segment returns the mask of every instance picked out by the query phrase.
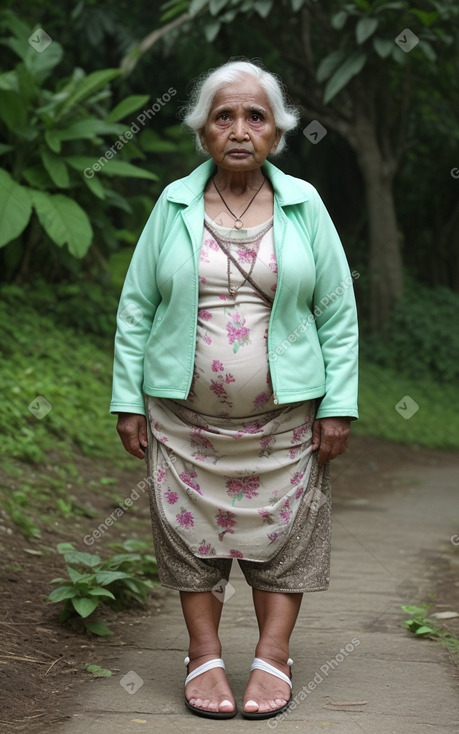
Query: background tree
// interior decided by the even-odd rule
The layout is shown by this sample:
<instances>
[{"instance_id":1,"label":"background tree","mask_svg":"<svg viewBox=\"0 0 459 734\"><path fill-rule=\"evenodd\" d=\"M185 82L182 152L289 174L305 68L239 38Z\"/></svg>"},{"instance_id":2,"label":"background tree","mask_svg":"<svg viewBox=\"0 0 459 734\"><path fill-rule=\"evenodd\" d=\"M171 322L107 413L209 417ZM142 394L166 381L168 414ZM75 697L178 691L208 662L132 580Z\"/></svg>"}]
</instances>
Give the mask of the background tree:
<instances>
[{"instance_id":1,"label":"background tree","mask_svg":"<svg viewBox=\"0 0 459 734\"><path fill-rule=\"evenodd\" d=\"M458 32L459 9L453 0L417 2L378 0L371 3L366 0L347 2L303 0L212 0L172 0L163 6L166 11L163 20L176 19L175 36L181 31L190 43L189 32L193 22L209 41L221 48L229 45L219 37L228 30L230 55L239 52L241 29L249 26L251 34L266 39L282 58L287 86L309 121L319 121L326 131L304 130L312 142L318 142L323 132L334 131L346 141L353 151L362 180L367 212L369 302L370 322L375 331L383 326L403 292L403 270L402 241L394 195L394 179L410 146L415 108L427 78L434 83L454 57L453 41ZM443 234L447 239L457 215L453 215ZM245 35L245 54L250 46ZM424 96L423 109L429 101Z\"/></svg>"}]
</instances>

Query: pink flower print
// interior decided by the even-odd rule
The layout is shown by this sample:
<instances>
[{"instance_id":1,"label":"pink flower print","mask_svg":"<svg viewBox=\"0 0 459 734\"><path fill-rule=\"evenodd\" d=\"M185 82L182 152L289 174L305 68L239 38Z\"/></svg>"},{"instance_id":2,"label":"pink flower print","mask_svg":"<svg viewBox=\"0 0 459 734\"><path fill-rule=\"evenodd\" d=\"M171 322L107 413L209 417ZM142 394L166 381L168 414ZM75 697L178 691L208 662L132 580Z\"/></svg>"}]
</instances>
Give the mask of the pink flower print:
<instances>
[{"instance_id":1,"label":"pink flower print","mask_svg":"<svg viewBox=\"0 0 459 734\"><path fill-rule=\"evenodd\" d=\"M227 301L228 300L228 296L224 294L222 294L218 296L219 299L223 301Z\"/></svg>"},{"instance_id":2,"label":"pink flower print","mask_svg":"<svg viewBox=\"0 0 459 734\"><path fill-rule=\"evenodd\" d=\"M282 519L285 524L288 524L289 521L292 513L289 503L289 499L286 499L284 506L281 511L280 515Z\"/></svg>"},{"instance_id":3,"label":"pink flower print","mask_svg":"<svg viewBox=\"0 0 459 734\"><path fill-rule=\"evenodd\" d=\"M215 380L211 380L210 389L217 397L227 397L227 394L225 389L222 383Z\"/></svg>"},{"instance_id":4,"label":"pink flower print","mask_svg":"<svg viewBox=\"0 0 459 734\"><path fill-rule=\"evenodd\" d=\"M278 540L280 534L278 532L274 532L272 533L268 533L267 536L271 544Z\"/></svg>"},{"instance_id":5,"label":"pink flower print","mask_svg":"<svg viewBox=\"0 0 459 734\"><path fill-rule=\"evenodd\" d=\"M209 455L215 455L215 450L211 442L203 433L203 429L200 427L193 427L190 432L190 443L191 447L200 449L202 453Z\"/></svg>"},{"instance_id":6,"label":"pink flower print","mask_svg":"<svg viewBox=\"0 0 459 734\"><path fill-rule=\"evenodd\" d=\"M273 447L276 441L276 437L272 435L264 436L260 441L260 447L259 456L270 456L272 452Z\"/></svg>"},{"instance_id":7,"label":"pink flower print","mask_svg":"<svg viewBox=\"0 0 459 734\"><path fill-rule=\"evenodd\" d=\"M270 524L274 523L273 522L272 514L266 509L265 508L261 508L258 510L258 514L262 517L263 523Z\"/></svg>"},{"instance_id":8,"label":"pink flower print","mask_svg":"<svg viewBox=\"0 0 459 734\"><path fill-rule=\"evenodd\" d=\"M218 246L213 238L205 238L201 249L200 260L203 262L210 263L209 256L209 250L214 250L214 251L218 250Z\"/></svg>"},{"instance_id":9,"label":"pink flower print","mask_svg":"<svg viewBox=\"0 0 459 734\"><path fill-rule=\"evenodd\" d=\"M209 345L212 344L212 340L208 334L207 332L206 332L203 337L203 341L207 344Z\"/></svg>"},{"instance_id":10,"label":"pink flower print","mask_svg":"<svg viewBox=\"0 0 459 734\"><path fill-rule=\"evenodd\" d=\"M188 486L195 490L198 494L202 495L202 492L198 483L194 481L198 474L193 470L187 472L183 472L179 474L180 479Z\"/></svg>"},{"instance_id":11,"label":"pink flower print","mask_svg":"<svg viewBox=\"0 0 459 734\"><path fill-rule=\"evenodd\" d=\"M253 400L254 407L259 406L265 405L269 400L270 399L270 395L266 392L262 392L257 395Z\"/></svg>"},{"instance_id":12,"label":"pink flower print","mask_svg":"<svg viewBox=\"0 0 459 734\"><path fill-rule=\"evenodd\" d=\"M226 373L225 378L226 385L227 384L233 383L236 381L234 377L233 377L231 373Z\"/></svg>"},{"instance_id":13,"label":"pink flower print","mask_svg":"<svg viewBox=\"0 0 459 734\"><path fill-rule=\"evenodd\" d=\"M224 367L221 361L217 360L213 360L212 363L211 367L214 372L224 371Z\"/></svg>"},{"instance_id":14,"label":"pink flower print","mask_svg":"<svg viewBox=\"0 0 459 734\"><path fill-rule=\"evenodd\" d=\"M293 436L291 440L291 443L298 443L302 442L305 436L308 432L309 431L309 427L307 424L303 424L293 430Z\"/></svg>"},{"instance_id":15,"label":"pink flower print","mask_svg":"<svg viewBox=\"0 0 459 734\"><path fill-rule=\"evenodd\" d=\"M174 504L178 501L179 497L178 493L169 489L164 493L164 496L169 504Z\"/></svg>"},{"instance_id":16,"label":"pink flower print","mask_svg":"<svg viewBox=\"0 0 459 734\"><path fill-rule=\"evenodd\" d=\"M245 263L251 264L253 260L257 257L257 252L253 249L248 249L242 248L237 251L237 256L239 260Z\"/></svg>"},{"instance_id":17,"label":"pink flower print","mask_svg":"<svg viewBox=\"0 0 459 734\"><path fill-rule=\"evenodd\" d=\"M183 507L180 507L180 513L176 514L176 519L182 529L187 530L191 529L194 525L194 518L192 512L188 511Z\"/></svg>"},{"instance_id":18,"label":"pink flower print","mask_svg":"<svg viewBox=\"0 0 459 734\"><path fill-rule=\"evenodd\" d=\"M297 490L295 495L295 499L299 499L303 493L303 489L300 485Z\"/></svg>"},{"instance_id":19,"label":"pink flower print","mask_svg":"<svg viewBox=\"0 0 459 734\"><path fill-rule=\"evenodd\" d=\"M229 552L231 557L234 558L244 558L244 556L242 552L238 550L234 549L231 549Z\"/></svg>"},{"instance_id":20,"label":"pink flower print","mask_svg":"<svg viewBox=\"0 0 459 734\"><path fill-rule=\"evenodd\" d=\"M207 283L207 279L204 277L200 277L199 280L201 284L205 284Z\"/></svg>"},{"instance_id":21,"label":"pink flower print","mask_svg":"<svg viewBox=\"0 0 459 734\"><path fill-rule=\"evenodd\" d=\"M230 320L226 323L226 328L228 335L228 340L229 344L233 345L233 352L236 353L242 345L243 346L249 343L249 329L245 326L246 320L241 314L236 311L229 312Z\"/></svg>"},{"instance_id":22,"label":"pink flower print","mask_svg":"<svg viewBox=\"0 0 459 734\"><path fill-rule=\"evenodd\" d=\"M272 253L270 257L269 270L270 268L271 272L276 273L278 272L276 257L274 253Z\"/></svg>"},{"instance_id":23,"label":"pink flower print","mask_svg":"<svg viewBox=\"0 0 459 734\"><path fill-rule=\"evenodd\" d=\"M201 555L205 555L205 556L214 554L216 552L212 550L212 545L209 543L205 544L205 540L204 538L198 548L198 553Z\"/></svg>"},{"instance_id":24,"label":"pink flower print","mask_svg":"<svg viewBox=\"0 0 459 734\"><path fill-rule=\"evenodd\" d=\"M225 388L223 375L219 374L216 380L212 379L209 386L210 391L214 393L220 403L228 405L230 407L232 407L232 403L229 398L228 394Z\"/></svg>"},{"instance_id":25,"label":"pink flower print","mask_svg":"<svg viewBox=\"0 0 459 734\"><path fill-rule=\"evenodd\" d=\"M166 474L166 469L163 467L161 467L157 469L156 474L156 479L158 484L161 484L164 479Z\"/></svg>"},{"instance_id":26,"label":"pink flower print","mask_svg":"<svg viewBox=\"0 0 459 734\"><path fill-rule=\"evenodd\" d=\"M255 422L248 424L241 429L238 430L235 435L235 439L239 438L247 434L254 434L262 431L263 427L259 421L255 421Z\"/></svg>"},{"instance_id":27,"label":"pink flower print","mask_svg":"<svg viewBox=\"0 0 459 734\"><path fill-rule=\"evenodd\" d=\"M253 476L234 478L230 478L226 480L227 493L229 497L232 497L232 505L234 506L235 502L241 500L245 497L247 499L251 499L259 494L256 490L259 488L260 484L259 476Z\"/></svg>"},{"instance_id":28,"label":"pink flower print","mask_svg":"<svg viewBox=\"0 0 459 734\"><path fill-rule=\"evenodd\" d=\"M167 437L163 434L163 427L158 421L154 421L152 431L155 437L158 441L162 443L166 443L168 441Z\"/></svg>"},{"instance_id":29,"label":"pink flower print","mask_svg":"<svg viewBox=\"0 0 459 734\"><path fill-rule=\"evenodd\" d=\"M276 291L277 287L277 283L272 284L270 290L274 292Z\"/></svg>"},{"instance_id":30,"label":"pink flower print","mask_svg":"<svg viewBox=\"0 0 459 734\"><path fill-rule=\"evenodd\" d=\"M211 318L212 320L212 315L209 311L205 309L201 309L198 313L198 318L199 318L204 321L209 321Z\"/></svg>"},{"instance_id":31,"label":"pink flower print","mask_svg":"<svg viewBox=\"0 0 459 734\"><path fill-rule=\"evenodd\" d=\"M225 534L227 533L234 534L233 528L237 523L235 514L230 511L219 508L217 514L215 515L216 521L217 526L223 529L218 535L220 541L222 541Z\"/></svg>"},{"instance_id":32,"label":"pink flower print","mask_svg":"<svg viewBox=\"0 0 459 734\"><path fill-rule=\"evenodd\" d=\"M294 473L294 474L290 481L290 482L293 486L297 486L303 477L304 475L304 471L298 471Z\"/></svg>"}]
</instances>

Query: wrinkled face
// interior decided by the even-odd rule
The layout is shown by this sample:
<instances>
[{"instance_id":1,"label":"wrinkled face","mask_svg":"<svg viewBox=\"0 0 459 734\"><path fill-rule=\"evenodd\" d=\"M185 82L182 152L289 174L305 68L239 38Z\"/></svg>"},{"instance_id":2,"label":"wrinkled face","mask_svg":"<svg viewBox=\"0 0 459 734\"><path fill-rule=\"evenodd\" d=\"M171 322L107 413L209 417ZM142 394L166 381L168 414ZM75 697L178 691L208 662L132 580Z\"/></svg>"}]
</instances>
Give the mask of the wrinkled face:
<instances>
[{"instance_id":1,"label":"wrinkled face","mask_svg":"<svg viewBox=\"0 0 459 734\"><path fill-rule=\"evenodd\" d=\"M258 82L250 77L245 77L236 83L230 84L221 89L215 96L205 125L200 134L201 144L220 168L233 172L244 172L259 168L270 153L274 152L280 139L281 133L276 127L273 114L266 93Z\"/></svg>"}]
</instances>

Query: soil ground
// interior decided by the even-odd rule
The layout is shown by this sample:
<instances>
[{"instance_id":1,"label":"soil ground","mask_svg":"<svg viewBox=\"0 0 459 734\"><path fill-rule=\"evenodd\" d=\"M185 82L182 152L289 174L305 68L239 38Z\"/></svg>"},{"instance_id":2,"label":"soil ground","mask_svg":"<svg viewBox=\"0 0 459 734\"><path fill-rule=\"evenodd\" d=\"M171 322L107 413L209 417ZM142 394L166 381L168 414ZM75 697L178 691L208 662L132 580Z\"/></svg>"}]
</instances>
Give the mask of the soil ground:
<instances>
[{"instance_id":1,"label":"soil ground","mask_svg":"<svg viewBox=\"0 0 459 734\"><path fill-rule=\"evenodd\" d=\"M146 494L90 549L82 540L116 507L115 496L126 497L143 476L143 464L134 462L131 469L113 474L113 468L77 455L72 460L87 483L74 488L80 507L90 507L92 517L78 515L40 524L41 538L26 538L5 512L0 515L0 609L0 684L2 693L0 707L0 728L6 732L43 732L65 718L68 707L77 690L91 682L91 676L86 669L88 665L110 660L108 648L115 639L117 645L129 644L135 627L147 616L161 613L168 592L159 588L151 593L147 609L138 607L117 613L106 606L97 614L114 633L112 638L98 638L86 632L77 621L61 625L59 619L61 604L50 604L46 598L53 587L49 580L64 574L63 558L54 550L58 542L70 541L80 550L100 553L104 558L113 553L110 544L132 538L149 540L151 535L148 502ZM457 481L459 474L459 458L457 454L400 445L374 438L354 436L349 452L334 462L332 470L335 508L350 498L356 503L374 500L381 493L387 494L401 486L406 479L406 467L410 467L410 475L422 477L423 467L449 467L452 481ZM452 543L430 566L430 573L431 611L459 610L459 584L457 570L459 547ZM36 475L40 468L22 465L20 481L1 476L0 502L31 474ZM95 492L90 483L108 474L116 479L116 486ZM453 619L444 624L453 633L459 636L459 620ZM457 662L451 656L451 675L458 676ZM51 465L59 461L59 457L51 457ZM50 465L41 469L50 471Z\"/></svg>"}]
</instances>

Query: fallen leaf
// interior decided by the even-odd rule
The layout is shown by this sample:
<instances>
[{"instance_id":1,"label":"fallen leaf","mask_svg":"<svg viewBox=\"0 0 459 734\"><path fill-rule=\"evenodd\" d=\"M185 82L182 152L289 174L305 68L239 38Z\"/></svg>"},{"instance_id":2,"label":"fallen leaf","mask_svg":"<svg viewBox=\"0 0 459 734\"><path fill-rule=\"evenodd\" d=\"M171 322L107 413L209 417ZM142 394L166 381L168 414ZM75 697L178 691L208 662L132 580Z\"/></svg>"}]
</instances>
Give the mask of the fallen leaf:
<instances>
[{"instance_id":1,"label":"fallen leaf","mask_svg":"<svg viewBox=\"0 0 459 734\"><path fill-rule=\"evenodd\" d=\"M450 619L459 617L459 613L457 612L447 611L445 612L440 612L434 613L429 616L439 619Z\"/></svg>"}]
</instances>

